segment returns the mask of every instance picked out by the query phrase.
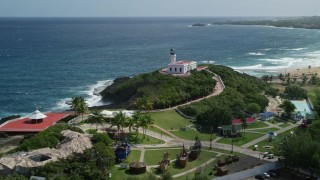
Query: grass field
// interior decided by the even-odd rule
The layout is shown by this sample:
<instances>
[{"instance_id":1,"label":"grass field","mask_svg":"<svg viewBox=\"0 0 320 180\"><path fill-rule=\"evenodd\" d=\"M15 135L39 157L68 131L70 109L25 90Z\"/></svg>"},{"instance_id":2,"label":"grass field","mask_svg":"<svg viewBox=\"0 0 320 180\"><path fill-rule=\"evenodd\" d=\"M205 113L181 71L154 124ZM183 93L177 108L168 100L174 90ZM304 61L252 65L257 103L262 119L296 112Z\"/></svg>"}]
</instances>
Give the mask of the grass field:
<instances>
[{"instance_id":1,"label":"grass field","mask_svg":"<svg viewBox=\"0 0 320 180\"><path fill-rule=\"evenodd\" d=\"M188 120L181 116L175 111L173 110L169 110L171 111L158 112L150 113L150 116L154 119L154 123L159 126L167 130L170 130L170 132L178 137L183 139L194 140L197 135L201 140L205 141L209 141L210 139L211 134L209 133L200 132L196 130L188 128L187 131L181 131L180 128L184 128L192 123ZM217 135L213 134L212 138L215 139ZM161 133L161 130L158 129L154 131L160 131ZM171 131L172 128L173 131Z\"/></svg>"},{"instance_id":2,"label":"grass field","mask_svg":"<svg viewBox=\"0 0 320 180\"><path fill-rule=\"evenodd\" d=\"M269 132L274 132L280 129L276 128L272 127L274 128L259 129L255 129L246 131L247 132L252 132L250 131L258 132L266 134Z\"/></svg>"},{"instance_id":3,"label":"grass field","mask_svg":"<svg viewBox=\"0 0 320 180\"><path fill-rule=\"evenodd\" d=\"M284 128L290 125L291 124L287 122L279 125L279 126L283 128Z\"/></svg>"},{"instance_id":4,"label":"grass field","mask_svg":"<svg viewBox=\"0 0 320 180\"><path fill-rule=\"evenodd\" d=\"M260 128L268 127L269 126L265 123L261 121L256 121L256 122L249 124L248 125L247 129Z\"/></svg>"},{"instance_id":5,"label":"grass field","mask_svg":"<svg viewBox=\"0 0 320 180\"><path fill-rule=\"evenodd\" d=\"M172 131L171 133L183 139L194 140L197 135L200 139L200 140L205 141L210 141L211 134L203 133L200 132L193 129L189 129L186 131ZM216 133L214 133L213 132L212 137L213 140L216 139Z\"/></svg>"},{"instance_id":6,"label":"grass field","mask_svg":"<svg viewBox=\"0 0 320 180\"><path fill-rule=\"evenodd\" d=\"M297 128L292 128L294 129L290 129L284 132L277 135L275 139L270 142L267 142L267 140L264 140L256 144L257 146L258 144L258 151L263 152L270 151L268 152L273 152L273 149L267 149L262 147L267 146L269 146L274 147L275 143L284 136L289 135L291 130L296 131L297 131ZM254 145L249 147L250 149L254 149Z\"/></svg>"},{"instance_id":7,"label":"grass field","mask_svg":"<svg viewBox=\"0 0 320 180\"><path fill-rule=\"evenodd\" d=\"M221 156L217 156L215 160L212 162L208 164L203 168L199 169L203 173L210 179L214 178L216 173L215 166L215 164L217 164L219 160L220 159L224 159L229 156L227 155L219 155ZM187 178L189 179L193 179L195 176L195 172L191 172L193 173L189 173L186 175L175 178L175 180L186 180Z\"/></svg>"},{"instance_id":8,"label":"grass field","mask_svg":"<svg viewBox=\"0 0 320 180\"><path fill-rule=\"evenodd\" d=\"M174 160L175 159L177 154L179 154L182 150L182 148L177 148L179 149L168 149L150 150L150 149L145 151L144 162L145 162L149 165L157 165L162 159L165 152L168 152L169 154L169 158L170 160Z\"/></svg>"},{"instance_id":9,"label":"grass field","mask_svg":"<svg viewBox=\"0 0 320 180\"><path fill-rule=\"evenodd\" d=\"M170 111L157 112L151 113L148 114L154 119L154 124L155 124L167 130L171 130L171 129L175 130L179 130L181 127L185 127L191 124L188 120L179 115L176 111L172 110L168 110Z\"/></svg>"},{"instance_id":10,"label":"grass field","mask_svg":"<svg viewBox=\"0 0 320 180\"><path fill-rule=\"evenodd\" d=\"M165 135L171 137L171 135L170 135L156 127L152 126L147 128L149 129L148 130L154 131L154 132Z\"/></svg>"},{"instance_id":11,"label":"grass field","mask_svg":"<svg viewBox=\"0 0 320 180\"><path fill-rule=\"evenodd\" d=\"M151 137L152 136L145 135L145 139L143 136L144 135L140 133L139 132L137 137L135 133L130 133L129 142L131 144L161 144L165 143L165 142L159 139Z\"/></svg>"},{"instance_id":12,"label":"grass field","mask_svg":"<svg viewBox=\"0 0 320 180\"><path fill-rule=\"evenodd\" d=\"M125 160L125 163L130 163L134 162L139 161L141 153L141 151L139 150L131 150L129 157Z\"/></svg>"},{"instance_id":13,"label":"grass field","mask_svg":"<svg viewBox=\"0 0 320 180\"><path fill-rule=\"evenodd\" d=\"M236 146L240 146L250 142L255 139L259 138L260 137L264 135L262 134L253 133L249 132L246 132L246 134L244 138L242 137L234 138L233 144ZM225 144L230 144L231 146L232 142L232 138L223 138L217 141L217 142Z\"/></svg>"},{"instance_id":14,"label":"grass field","mask_svg":"<svg viewBox=\"0 0 320 180\"><path fill-rule=\"evenodd\" d=\"M197 167L201 165L210 159L216 156L216 153L204 151L202 151L197 160L187 162L187 166L184 168L179 167L175 162L171 163L170 164L169 169L168 169L172 175L178 174L189 170L193 168ZM152 172L155 173L157 172L155 168L152 168Z\"/></svg>"}]
</instances>

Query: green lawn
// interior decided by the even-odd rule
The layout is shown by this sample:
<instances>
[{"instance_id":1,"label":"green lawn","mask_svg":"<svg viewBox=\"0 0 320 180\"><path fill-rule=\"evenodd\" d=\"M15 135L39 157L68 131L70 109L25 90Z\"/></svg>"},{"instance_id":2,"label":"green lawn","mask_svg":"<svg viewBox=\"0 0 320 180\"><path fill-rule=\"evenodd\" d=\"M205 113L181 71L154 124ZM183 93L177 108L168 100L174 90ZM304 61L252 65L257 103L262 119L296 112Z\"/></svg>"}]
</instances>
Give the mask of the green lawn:
<instances>
[{"instance_id":1,"label":"green lawn","mask_svg":"<svg viewBox=\"0 0 320 180\"><path fill-rule=\"evenodd\" d=\"M201 139L199 140L206 141L210 141L211 134L203 133L200 132L193 129L187 129L187 131L172 131L171 133L183 139L191 140L195 140L195 137L197 136ZM213 141L216 137L216 133L213 133L212 136Z\"/></svg>"},{"instance_id":2,"label":"green lawn","mask_svg":"<svg viewBox=\"0 0 320 180\"><path fill-rule=\"evenodd\" d=\"M251 131L258 132L266 134L269 132L274 132L280 129L276 128L267 128L265 129L255 129L257 130L254 129L246 131L247 132Z\"/></svg>"},{"instance_id":3,"label":"green lawn","mask_svg":"<svg viewBox=\"0 0 320 180\"><path fill-rule=\"evenodd\" d=\"M180 149L168 149L150 150L150 149L145 151L144 162L148 164L149 165L157 165L162 159L165 152L168 152L169 154L169 159L171 160L175 159L177 154L179 154L182 150L182 148L178 148Z\"/></svg>"},{"instance_id":4,"label":"green lawn","mask_svg":"<svg viewBox=\"0 0 320 180\"><path fill-rule=\"evenodd\" d=\"M264 135L262 134L253 133L249 132L246 132L246 134L244 138L242 137L234 138L233 144L236 146L240 146L252 141L253 140L258 138ZM220 143L227 144L232 144L232 138L223 138L217 141Z\"/></svg>"},{"instance_id":5,"label":"green lawn","mask_svg":"<svg viewBox=\"0 0 320 180\"><path fill-rule=\"evenodd\" d=\"M161 144L165 143L164 141L156 138L150 137L152 136L145 135L145 139L143 136L144 135L140 133L139 132L137 137L135 133L130 133L129 142L131 144Z\"/></svg>"},{"instance_id":6,"label":"green lawn","mask_svg":"<svg viewBox=\"0 0 320 180\"><path fill-rule=\"evenodd\" d=\"M172 175L181 173L189 170L195 167L197 167L201 165L210 159L216 156L216 153L204 151L202 151L197 160L192 161L188 161L187 166L184 168L179 167L175 162L171 163L168 169ZM152 168L152 172L156 173L156 169L154 168Z\"/></svg>"},{"instance_id":7,"label":"green lawn","mask_svg":"<svg viewBox=\"0 0 320 180\"><path fill-rule=\"evenodd\" d=\"M267 127L269 126L265 123L261 121L256 121L256 122L249 124L248 125L247 129L260 128Z\"/></svg>"},{"instance_id":8,"label":"green lawn","mask_svg":"<svg viewBox=\"0 0 320 180\"><path fill-rule=\"evenodd\" d=\"M168 110L170 111L157 112L149 113L149 114L154 120L154 124L155 124L167 130L171 130L171 129L175 130L179 130L181 126L182 127L186 127L186 126L191 124L192 123L188 120L179 115L176 111L172 110Z\"/></svg>"},{"instance_id":9,"label":"green lawn","mask_svg":"<svg viewBox=\"0 0 320 180\"><path fill-rule=\"evenodd\" d=\"M154 132L165 135L171 137L171 135L170 135L156 127L152 126L147 128L149 129L148 130L154 131Z\"/></svg>"},{"instance_id":10,"label":"green lawn","mask_svg":"<svg viewBox=\"0 0 320 180\"><path fill-rule=\"evenodd\" d=\"M159 126L167 130L169 130L173 129L175 131L169 131L173 134L183 139L194 140L197 135L201 140L205 141L209 141L211 136L210 133L206 133L197 131L193 129L187 129L187 131L180 131L181 126L183 128L191 124L193 124L187 119L186 119L178 114L177 112L173 110L169 110L169 111L158 112L150 113L149 115L154 119L154 123ZM217 135L213 134L212 138L215 139ZM159 130L155 130L156 132Z\"/></svg>"},{"instance_id":11,"label":"green lawn","mask_svg":"<svg viewBox=\"0 0 320 180\"><path fill-rule=\"evenodd\" d=\"M203 173L208 176L210 180L211 179L215 177L216 171L214 167L215 167L215 164L217 164L219 160L220 159L224 159L229 156L227 155L220 155L222 156L217 156L217 157L214 161L210 163L205 167L201 169ZM195 176L195 172L191 172L193 173L190 173L186 175L175 178L175 180L186 180L188 176L188 179L193 179Z\"/></svg>"},{"instance_id":12,"label":"green lawn","mask_svg":"<svg viewBox=\"0 0 320 180\"><path fill-rule=\"evenodd\" d=\"M290 134L290 131L297 131L297 128L292 128L294 129L290 129L284 132L277 135L275 139L270 142L267 142L267 140L264 140L256 144L257 146L258 144L258 151L263 152L270 151L268 152L273 152L273 149L267 149L262 147L266 146L270 146L274 147L275 143L276 142L284 136ZM250 149L254 149L254 145L249 147Z\"/></svg>"},{"instance_id":13,"label":"green lawn","mask_svg":"<svg viewBox=\"0 0 320 180\"><path fill-rule=\"evenodd\" d=\"M129 170L129 168L125 169L120 169L117 167L113 167L111 171L112 175L112 180L124 180L128 179L143 180L149 179L148 177L148 173L146 173L139 175L132 174Z\"/></svg>"},{"instance_id":14,"label":"green lawn","mask_svg":"<svg viewBox=\"0 0 320 180\"><path fill-rule=\"evenodd\" d=\"M125 160L125 163L130 163L134 162L139 161L141 153L141 151L139 150L131 150L129 157Z\"/></svg>"},{"instance_id":15,"label":"green lawn","mask_svg":"<svg viewBox=\"0 0 320 180\"><path fill-rule=\"evenodd\" d=\"M280 125L279 126L283 128L284 128L290 125L291 124L287 122L285 123L284 123Z\"/></svg>"}]
</instances>

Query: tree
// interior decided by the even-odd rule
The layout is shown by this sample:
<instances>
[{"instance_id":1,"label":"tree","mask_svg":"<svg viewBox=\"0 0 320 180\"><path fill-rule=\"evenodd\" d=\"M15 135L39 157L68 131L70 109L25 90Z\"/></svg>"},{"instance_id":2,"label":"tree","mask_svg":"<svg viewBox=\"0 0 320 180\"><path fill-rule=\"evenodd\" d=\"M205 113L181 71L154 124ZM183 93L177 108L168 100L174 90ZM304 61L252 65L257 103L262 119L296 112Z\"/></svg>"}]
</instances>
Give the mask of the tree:
<instances>
[{"instance_id":1,"label":"tree","mask_svg":"<svg viewBox=\"0 0 320 180\"><path fill-rule=\"evenodd\" d=\"M210 126L214 129L222 125L227 125L231 124L231 120L232 118L230 110L225 106L218 104L211 106L211 109L208 110L203 113L198 115L197 118L197 122L200 124L204 124Z\"/></svg>"},{"instance_id":2,"label":"tree","mask_svg":"<svg viewBox=\"0 0 320 180\"><path fill-rule=\"evenodd\" d=\"M259 104L253 103L249 103L247 106L247 110L252 113L256 114L260 112L261 110L261 106L260 108Z\"/></svg>"},{"instance_id":3,"label":"tree","mask_svg":"<svg viewBox=\"0 0 320 180\"><path fill-rule=\"evenodd\" d=\"M298 85L296 84L292 84L294 85L290 85L286 87L284 92L285 92L287 97L290 99L305 99L307 98L307 94L306 90L302 88Z\"/></svg>"},{"instance_id":4,"label":"tree","mask_svg":"<svg viewBox=\"0 0 320 180\"><path fill-rule=\"evenodd\" d=\"M120 112L115 115L115 116L111 121L112 126L116 126L117 128L118 134L119 132L121 127L123 127L126 120L126 118L122 111L120 111Z\"/></svg>"},{"instance_id":5,"label":"tree","mask_svg":"<svg viewBox=\"0 0 320 180\"><path fill-rule=\"evenodd\" d=\"M284 100L283 102L279 107L283 109L287 114L290 118L291 117L291 113L296 109L295 105L290 101L288 100Z\"/></svg>"},{"instance_id":6,"label":"tree","mask_svg":"<svg viewBox=\"0 0 320 180\"><path fill-rule=\"evenodd\" d=\"M305 75L303 75L302 81L302 85L305 85L308 80L308 77Z\"/></svg>"},{"instance_id":7,"label":"tree","mask_svg":"<svg viewBox=\"0 0 320 180\"><path fill-rule=\"evenodd\" d=\"M81 115L82 117L82 122L83 120L83 115L88 112L88 107L83 97L79 96L77 97L73 97L71 103L71 109L73 109L77 115Z\"/></svg>"},{"instance_id":8,"label":"tree","mask_svg":"<svg viewBox=\"0 0 320 180\"><path fill-rule=\"evenodd\" d=\"M136 106L137 106L139 110L147 111L147 112L153 109L153 105L152 101L148 98L144 97L145 98L140 98L136 100Z\"/></svg>"},{"instance_id":9,"label":"tree","mask_svg":"<svg viewBox=\"0 0 320 180\"><path fill-rule=\"evenodd\" d=\"M138 122L139 126L141 126L143 129L143 133L145 139L145 137L146 131L149 126L153 124L154 120L150 117L152 116L146 115L142 115L140 119L139 117L139 124Z\"/></svg>"},{"instance_id":10,"label":"tree","mask_svg":"<svg viewBox=\"0 0 320 180\"><path fill-rule=\"evenodd\" d=\"M284 80L284 76L281 72L278 76L278 77L282 82Z\"/></svg>"},{"instance_id":11,"label":"tree","mask_svg":"<svg viewBox=\"0 0 320 180\"><path fill-rule=\"evenodd\" d=\"M132 127L134 126L138 128L139 128L139 122L141 118L142 115L141 114L139 111L138 111L134 112L134 113L131 118L128 118L126 122L127 122L127 127L129 128L129 132L131 132Z\"/></svg>"},{"instance_id":12,"label":"tree","mask_svg":"<svg viewBox=\"0 0 320 180\"><path fill-rule=\"evenodd\" d=\"M317 84L319 82L319 78L315 75L313 75L310 80L309 83L312 84Z\"/></svg>"},{"instance_id":13,"label":"tree","mask_svg":"<svg viewBox=\"0 0 320 180\"><path fill-rule=\"evenodd\" d=\"M247 127L247 122L244 114L243 113L240 117L241 123L243 134L243 139L245 136L245 131Z\"/></svg>"},{"instance_id":14,"label":"tree","mask_svg":"<svg viewBox=\"0 0 320 180\"><path fill-rule=\"evenodd\" d=\"M88 119L91 124L95 123L96 125L96 130L98 130L98 125L103 125L103 124L105 121L105 119L103 115L101 114L102 110L98 109L93 109L92 111L92 115L88 118L90 119Z\"/></svg>"},{"instance_id":15,"label":"tree","mask_svg":"<svg viewBox=\"0 0 320 180\"><path fill-rule=\"evenodd\" d=\"M320 153L319 149L320 147L320 143L318 138L314 138L306 131L302 131L295 134L286 136L282 138L279 142L275 144L275 153L280 156L284 156L284 162L288 167L295 168L301 168L309 171L312 175L315 173L319 175L320 173Z\"/></svg>"},{"instance_id":16,"label":"tree","mask_svg":"<svg viewBox=\"0 0 320 180\"><path fill-rule=\"evenodd\" d=\"M261 80L267 83L269 79L269 76L267 75L263 75L261 78Z\"/></svg>"}]
</instances>

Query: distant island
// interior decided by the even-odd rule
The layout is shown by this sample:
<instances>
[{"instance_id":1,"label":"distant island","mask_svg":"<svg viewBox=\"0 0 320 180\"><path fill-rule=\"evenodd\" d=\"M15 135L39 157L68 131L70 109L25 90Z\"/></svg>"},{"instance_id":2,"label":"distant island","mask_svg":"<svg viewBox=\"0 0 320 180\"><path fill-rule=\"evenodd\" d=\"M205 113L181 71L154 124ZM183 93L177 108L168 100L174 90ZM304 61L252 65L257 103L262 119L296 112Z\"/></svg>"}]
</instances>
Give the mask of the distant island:
<instances>
[{"instance_id":1,"label":"distant island","mask_svg":"<svg viewBox=\"0 0 320 180\"><path fill-rule=\"evenodd\" d=\"M215 22L211 24L218 25L255 25L268 26L281 27L294 28L313 29L320 29L320 16L314 16L310 17L299 17L295 18L279 19L262 20L242 21L233 21Z\"/></svg>"},{"instance_id":2,"label":"distant island","mask_svg":"<svg viewBox=\"0 0 320 180\"><path fill-rule=\"evenodd\" d=\"M196 23L191 25L194 27L202 27L207 26L207 24L201 23Z\"/></svg>"}]
</instances>

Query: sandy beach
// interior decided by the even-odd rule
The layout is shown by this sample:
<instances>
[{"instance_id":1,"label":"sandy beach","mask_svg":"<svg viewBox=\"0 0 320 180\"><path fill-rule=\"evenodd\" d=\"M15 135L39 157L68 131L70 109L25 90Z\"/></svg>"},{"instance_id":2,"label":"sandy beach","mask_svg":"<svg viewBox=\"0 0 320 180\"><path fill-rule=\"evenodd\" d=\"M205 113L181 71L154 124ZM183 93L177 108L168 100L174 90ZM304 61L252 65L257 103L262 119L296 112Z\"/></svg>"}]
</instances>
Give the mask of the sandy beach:
<instances>
[{"instance_id":1,"label":"sandy beach","mask_svg":"<svg viewBox=\"0 0 320 180\"><path fill-rule=\"evenodd\" d=\"M311 65L310 69L308 66L306 67L289 68L284 70L279 71L279 75L280 73L285 74L290 73L291 77L303 77L301 76L305 75L309 77L313 76L314 75L320 75L320 67L312 67Z\"/></svg>"}]
</instances>

